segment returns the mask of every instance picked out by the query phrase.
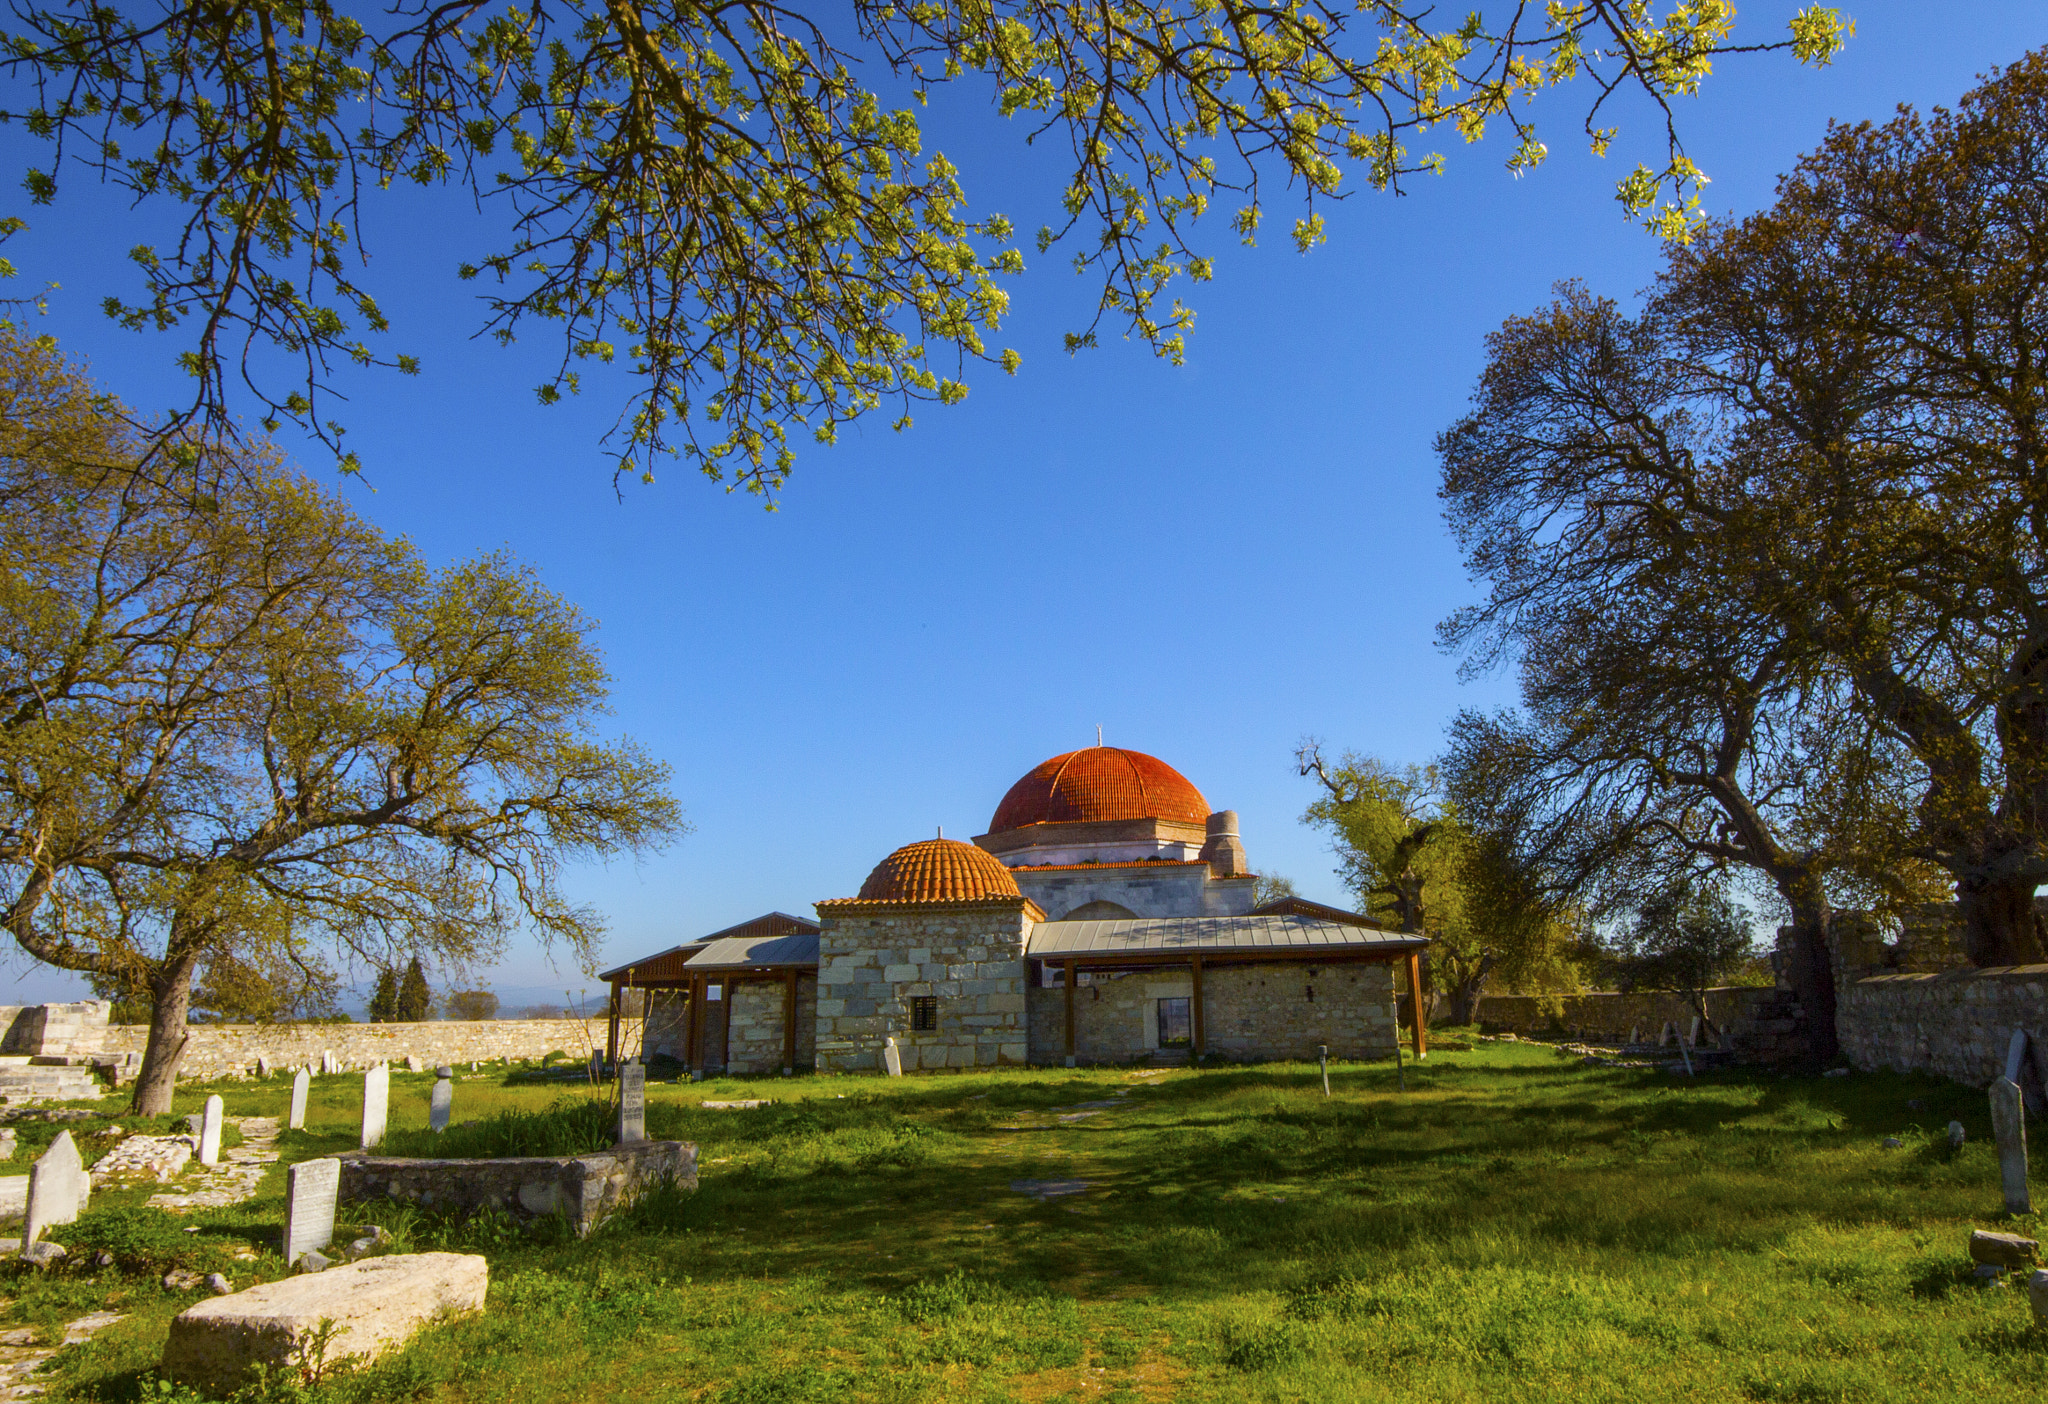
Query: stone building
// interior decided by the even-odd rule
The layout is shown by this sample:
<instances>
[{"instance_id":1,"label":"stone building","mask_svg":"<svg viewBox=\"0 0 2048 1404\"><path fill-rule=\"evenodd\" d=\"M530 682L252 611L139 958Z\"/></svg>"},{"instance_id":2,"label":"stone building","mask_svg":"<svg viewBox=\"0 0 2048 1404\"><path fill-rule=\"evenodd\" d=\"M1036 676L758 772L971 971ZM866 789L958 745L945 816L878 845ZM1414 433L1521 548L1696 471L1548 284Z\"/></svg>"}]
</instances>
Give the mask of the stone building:
<instances>
[{"instance_id":1,"label":"stone building","mask_svg":"<svg viewBox=\"0 0 2048 1404\"><path fill-rule=\"evenodd\" d=\"M892 1039L906 1070L1090 1062L1178 1062L1206 1055L1244 1061L1314 1057L1320 1045L1342 1059L1392 1056L1397 1049L1396 977L1415 992L1424 937L1387 931L1364 916L1291 898L1259 909L1234 811L1212 811L1199 791L1172 767L1149 755L1100 745L1049 759L1016 782L973 843L937 838L901 846L877 864L855 896L817 901L815 922L777 911L604 973L612 987L611 1054L667 1056L696 1069L752 1073L876 1069Z\"/></svg>"}]
</instances>

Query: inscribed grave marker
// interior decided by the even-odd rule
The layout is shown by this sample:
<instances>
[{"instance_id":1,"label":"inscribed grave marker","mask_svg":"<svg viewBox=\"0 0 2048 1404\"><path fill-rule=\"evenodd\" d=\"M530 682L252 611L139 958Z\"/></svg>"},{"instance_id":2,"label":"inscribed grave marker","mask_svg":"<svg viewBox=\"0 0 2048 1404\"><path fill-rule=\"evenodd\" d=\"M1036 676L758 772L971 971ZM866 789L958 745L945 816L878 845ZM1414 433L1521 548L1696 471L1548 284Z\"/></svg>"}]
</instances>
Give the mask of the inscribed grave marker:
<instances>
[{"instance_id":1,"label":"inscribed grave marker","mask_svg":"<svg viewBox=\"0 0 2048 1404\"><path fill-rule=\"evenodd\" d=\"M430 1127L435 1133L445 1131L451 1119L452 1105L452 1084L453 1070L451 1066L443 1065L437 1069L437 1080L432 1090L430 1101Z\"/></svg>"},{"instance_id":2,"label":"inscribed grave marker","mask_svg":"<svg viewBox=\"0 0 2048 1404\"><path fill-rule=\"evenodd\" d=\"M900 1077L903 1073L901 1054L894 1037L886 1037L883 1055L884 1066L888 1075L892 1077Z\"/></svg>"},{"instance_id":3,"label":"inscribed grave marker","mask_svg":"<svg viewBox=\"0 0 2048 1404\"><path fill-rule=\"evenodd\" d=\"M645 1141L645 1066L636 1060L622 1064L619 1069L620 1100L618 1113L617 1140L620 1145Z\"/></svg>"},{"instance_id":4,"label":"inscribed grave marker","mask_svg":"<svg viewBox=\"0 0 2048 1404\"><path fill-rule=\"evenodd\" d=\"M388 1065L380 1063L365 1074L364 1079L360 1146L363 1150L373 1149L382 1143L386 1133L388 1120L389 1074Z\"/></svg>"},{"instance_id":5,"label":"inscribed grave marker","mask_svg":"<svg viewBox=\"0 0 2048 1404\"><path fill-rule=\"evenodd\" d=\"M1999 1159L2005 1206L2011 1214L2031 1213L2022 1093L2018 1085L2009 1079L2001 1078L1990 1089L1990 1106Z\"/></svg>"},{"instance_id":6,"label":"inscribed grave marker","mask_svg":"<svg viewBox=\"0 0 2048 1404\"><path fill-rule=\"evenodd\" d=\"M48 1228L74 1222L84 1208L90 1192L90 1183L75 1143L68 1130L60 1133L45 1153L33 1163L29 1179L22 1245L24 1249L34 1245Z\"/></svg>"},{"instance_id":7,"label":"inscribed grave marker","mask_svg":"<svg viewBox=\"0 0 2048 1404\"><path fill-rule=\"evenodd\" d=\"M284 1256L288 1266L295 1264L302 1254L327 1247L333 1240L341 1163L333 1157L295 1163L288 1170L288 1197L284 1235Z\"/></svg>"},{"instance_id":8,"label":"inscribed grave marker","mask_svg":"<svg viewBox=\"0 0 2048 1404\"><path fill-rule=\"evenodd\" d=\"M299 1068L294 1077L288 1121L288 1129L304 1129L310 1081L310 1073L306 1068Z\"/></svg>"},{"instance_id":9,"label":"inscribed grave marker","mask_svg":"<svg viewBox=\"0 0 2048 1404\"><path fill-rule=\"evenodd\" d=\"M220 1159L220 1146L224 1108L223 1100L217 1093L208 1097L205 1104L200 1129L199 1157L202 1166L217 1166Z\"/></svg>"}]
</instances>

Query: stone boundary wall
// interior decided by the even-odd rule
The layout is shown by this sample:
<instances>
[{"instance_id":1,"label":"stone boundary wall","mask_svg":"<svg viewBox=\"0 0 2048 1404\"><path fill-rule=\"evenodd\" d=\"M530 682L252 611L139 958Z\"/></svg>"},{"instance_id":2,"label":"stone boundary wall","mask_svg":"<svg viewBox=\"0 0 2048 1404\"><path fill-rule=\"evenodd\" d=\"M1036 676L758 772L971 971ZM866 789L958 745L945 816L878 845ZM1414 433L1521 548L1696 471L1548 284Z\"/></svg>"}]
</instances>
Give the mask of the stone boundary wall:
<instances>
[{"instance_id":1,"label":"stone boundary wall","mask_svg":"<svg viewBox=\"0 0 2048 1404\"><path fill-rule=\"evenodd\" d=\"M1858 1069L1931 1072L1971 1086L1985 1087L2002 1075L2013 1030L2027 1031L2038 1077L2048 1071L2048 965L1953 969L1938 974L1906 973L1869 976L1844 982L1837 990L1837 1033L1844 1054Z\"/></svg>"},{"instance_id":2,"label":"stone boundary wall","mask_svg":"<svg viewBox=\"0 0 2048 1404\"><path fill-rule=\"evenodd\" d=\"M476 1211L493 1207L525 1220L560 1213L582 1238L654 1184L669 1181L689 1190L697 1189L697 1146L688 1142L640 1142L580 1156L491 1159L413 1159L355 1154L341 1156L340 1201L373 1208L380 1201L402 1200L440 1211Z\"/></svg>"},{"instance_id":3,"label":"stone boundary wall","mask_svg":"<svg viewBox=\"0 0 2048 1404\"><path fill-rule=\"evenodd\" d=\"M369 1024L189 1025L190 1040L180 1067L181 1078L204 1079L253 1075L260 1056L274 1069L320 1065L323 1052L331 1051L345 1069L367 1068L379 1062L401 1063L410 1054L429 1066L501 1059L538 1059L557 1049L580 1061L594 1046L602 1053L606 1039L607 1017L602 1013L587 1019L522 1019ZM106 1031L102 1052L142 1055L149 1033L147 1025L111 1025Z\"/></svg>"},{"instance_id":4,"label":"stone boundary wall","mask_svg":"<svg viewBox=\"0 0 2048 1404\"><path fill-rule=\"evenodd\" d=\"M1612 1042L1626 1040L1635 1028L1646 1038L1655 1038L1667 1021L1675 1023L1681 1035L1689 1032L1694 1011L1684 996L1666 992L1607 992L1560 995L1483 996L1476 1019L1483 1030L1531 1035L1562 1032L1573 1037ZM1754 1015L1756 1006L1774 999L1781 993L1772 987L1735 986L1709 990L1707 997L1708 1014L1722 1029Z\"/></svg>"}]
</instances>

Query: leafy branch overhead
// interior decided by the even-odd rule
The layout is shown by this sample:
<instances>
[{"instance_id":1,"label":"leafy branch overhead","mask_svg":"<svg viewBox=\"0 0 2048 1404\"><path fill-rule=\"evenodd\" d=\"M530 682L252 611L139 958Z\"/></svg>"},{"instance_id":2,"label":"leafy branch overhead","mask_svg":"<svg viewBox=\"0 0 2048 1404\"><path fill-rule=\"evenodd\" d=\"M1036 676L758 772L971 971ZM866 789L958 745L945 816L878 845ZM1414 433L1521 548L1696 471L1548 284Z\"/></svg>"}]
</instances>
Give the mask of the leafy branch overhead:
<instances>
[{"instance_id":1,"label":"leafy branch overhead","mask_svg":"<svg viewBox=\"0 0 2048 1404\"><path fill-rule=\"evenodd\" d=\"M122 326L178 333L194 393L165 430L219 439L234 433L233 404L260 404L266 431L294 422L357 466L329 406L334 374L347 365L420 368L385 342L392 325L365 272L363 201L400 184L464 189L498 213L501 239L459 270L483 290L484 330L504 341L541 329L557 344L540 399L577 392L591 369L612 367L629 388L609 441L622 474L677 454L715 480L770 494L786 480L797 435L829 442L844 423L887 406L901 428L918 402L957 403L971 363L1018 367L1017 352L992 346L1022 254L1002 215L972 216L955 165L925 147L916 113L894 104L898 84L921 104L933 86L974 77L1036 137L1062 133L1070 151L1063 214L1038 233L1040 252L1070 242L1076 269L1101 281L1094 313L1068 345L1090 345L1106 323L1178 360L1194 315L1172 289L1212 276L1193 230L1218 200L1236 237L1255 239L1275 180L1304 202L1292 239L1304 252L1324 237L1320 206L1354 179L1383 190L1442 159L1405 143L1442 126L1469 142L1505 122L1517 174L1544 159L1525 102L1546 88L1584 81L1584 133L1604 153L1615 131L1602 123L1617 93L1646 93L1663 119L1667 157L1619 182L1626 209L1670 238L1689 234L1703 177L1684 156L1668 102L1697 90L1718 55L1788 48L1803 62L1826 64L1851 30L1831 9L1802 9L1779 42L1736 45L1725 0L1517 4L1437 30L1428 11L1379 0L1339 8L1313 0L913 3L859 0L839 27L768 0L690 6L617 0L554 7L404 0L370 20L319 2L133 7L17 0L2 59L18 94L1 115L49 143L25 182L34 203L52 202L69 172L91 173L168 219L131 252L142 289L104 304ZM854 66L872 58L889 82L857 81Z\"/></svg>"}]
</instances>

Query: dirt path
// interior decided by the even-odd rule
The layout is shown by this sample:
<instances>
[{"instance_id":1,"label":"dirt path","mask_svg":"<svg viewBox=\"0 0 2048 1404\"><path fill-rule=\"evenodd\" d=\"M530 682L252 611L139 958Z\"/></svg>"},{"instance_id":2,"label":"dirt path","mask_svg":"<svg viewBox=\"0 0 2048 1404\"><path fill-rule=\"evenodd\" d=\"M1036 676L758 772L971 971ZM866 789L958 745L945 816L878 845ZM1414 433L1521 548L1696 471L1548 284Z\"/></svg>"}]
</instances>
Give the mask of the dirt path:
<instances>
[{"instance_id":1,"label":"dirt path","mask_svg":"<svg viewBox=\"0 0 2048 1404\"><path fill-rule=\"evenodd\" d=\"M25 1399L45 1394L45 1385L30 1382L31 1374L53 1356L61 1346L77 1344L88 1340L99 1331L123 1319L121 1314L101 1312L90 1315L68 1324L60 1344L38 1344L34 1327L19 1327L0 1330L0 1400Z\"/></svg>"},{"instance_id":2,"label":"dirt path","mask_svg":"<svg viewBox=\"0 0 2048 1404\"><path fill-rule=\"evenodd\" d=\"M245 1144L224 1152L221 1163L210 1169L201 1168L199 1185L188 1191L153 1195L148 1202L149 1206L180 1213L197 1208L221 1208L252 1197L266 1170L279 1159L276 1143L281 1127L277 1117L245 1117L235 1119Z\"/></svg>"}]
</instances>

